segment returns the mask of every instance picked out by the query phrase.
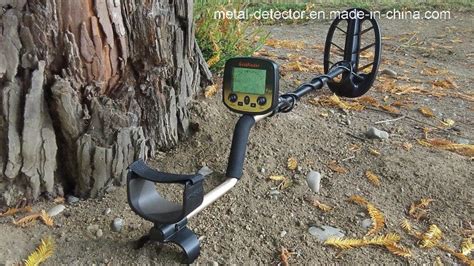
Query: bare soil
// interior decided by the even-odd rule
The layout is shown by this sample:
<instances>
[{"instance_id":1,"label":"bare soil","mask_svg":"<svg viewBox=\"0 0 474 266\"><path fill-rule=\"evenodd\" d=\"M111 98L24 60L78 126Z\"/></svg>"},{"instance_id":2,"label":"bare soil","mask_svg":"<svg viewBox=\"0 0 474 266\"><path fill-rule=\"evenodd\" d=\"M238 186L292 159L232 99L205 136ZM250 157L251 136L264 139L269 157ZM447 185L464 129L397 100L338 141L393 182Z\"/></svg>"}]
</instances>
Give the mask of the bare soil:
<instances>
[{"instance_id":1,"label":"bare soil","mask_svg":"<svg viewBox=\"0 0 474 266\"><path fill-rule=\"evenodd\" d=\"M243 177L233 190L189 222L189 226L202 238L201 255L196 262L201 263L275 264L279 262L279 253L282 246L297 253L290 257L289 263L322 264L432 264L438 257L446 264L460 263L455 258L437 249L420 249L415 238L406 234L399 225L400 220L408 218L407 207L421 198L433 198L427 219L419 222L409 219L422 232L431 224L439 225L445 236L443 242L454 248L459 248L462 226L474 221L473 202L474 168L472 159L452 152L418 145L417 139L423 139L423 128L439 124L439 119L448 118L455 121L455 127L443 130L434 129L429 136L459 141L460 137L473 143L474 106L472 101L455 97L436 97L420 94L395 95L384 91L385 78L366 94L380 101L413 100L412 107L401 107L401 113L413 117L375 125L376 121L395 118L390 114L370 109L346 112L336 108L316 106L308 102L311 98L331 94L327 88L302 100L291 113L278 115L258 123L251 133ZM132 249L132 242L149 231L152 224L135 215L128 206L125 187L120 187L100 199L81 200L78 204L66 205L66 210L54 218L56 224L52 229L40 223L24 228L14 226L10 217L0 218L0 263L13 264L26 258L35 248L44 236L51 235L57 244L56 252L45 264L117 264L180 263L182 258L177 247L150 244L139 250ZM431 81L451 77L460 87L452 90L472 95L474 58L473 17L471 13L455 13L450 21L381 21L384 40L382 69L389 68L411 79L398 82L431 88ZM208 100L200 95L193 104L192 119L198 129L195 134L171 151L159 154L149 162L160 170L178 173L191 173L206 165L215 171L206 179L206 191L220 183L224 178L233 127L239 116L225 109L219 93ZM328 225L342 229L348 237L362 237L368 231L360 225L368 216L363 208L348 202L348 197L354 194L364 196L386 215L386 226L381 233L396 232L402 236L401 243L412 250L414 256L408 260L391 254L385 248L369 247L348 250L339 254L339 250L324 245L307 231L310 226ZM324 42L329 22L316 21L308 24L268 26L273 38L302 41L310 47ZM322 51L310 48L298 50L264 47L268 51L278 54L278 62L284 64L288 53L304 55L322 63ZM293 185L274 197L268 193L279 183L268 179L273 174L284 175L294 181ZM302 81L311 79L311 73L295 72L282 78L281 91L289 91L295 87L295 78ZM311 193L304 176L311 170L319 171L323 176L320 194ZM390 133L390 139L385 141L365 139L364 134L371 125ZM322 212L305 201L305 197L310 195L335 208L329 212ZM124 228L119 234L110 230L110 222L118 216L125 220ZM363 174L369 169L381 177L381 186L374 187ZM449 70L446 74L436 77L421 74L426 67ZM345 174L335 173L327 167L333 159L349 171ZM422 106L429 106L435 112L436 118L425 118L417 109ZM301 168L296 171L288 170L286 166L288 157L296 157ZM87 230L88 225L97 225L105 232L99 239ZM48 209L56 204L51 201L42 201L33 206L34 210ZM408 151L401 146L408 142L414 146ZM370 148L380 151L379 157L372 154ZM350 150L353 145L361 146L358 151ZM110 214L102 214L106 208L112 209Z\"/></svg>"}]
</instances>

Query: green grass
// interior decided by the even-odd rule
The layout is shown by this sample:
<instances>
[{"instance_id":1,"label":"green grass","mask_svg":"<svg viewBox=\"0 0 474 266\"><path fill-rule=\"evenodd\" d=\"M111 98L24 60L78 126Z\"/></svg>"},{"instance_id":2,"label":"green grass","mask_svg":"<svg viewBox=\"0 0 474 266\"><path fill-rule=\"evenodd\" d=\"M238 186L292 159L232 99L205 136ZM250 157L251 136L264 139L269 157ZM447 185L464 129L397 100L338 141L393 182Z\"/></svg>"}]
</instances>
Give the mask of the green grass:
<instances>
[{"instance_id":1,"label":"green grass","mask_svg":"<svg viewBox=\"0 0 474 266\"><path fill-rule=\"evenodd\" d=\"M261 29L259 25L255 25L254 21L250 20L224 19L214 19L214 12L217 10L230 10L235 9L240 10L246 7L246 4L236 3L228 3L227 1L215 0L201 0L195 2L194 13L194 17L196 25L196 37L201 50L211 69L215 72L219 72L222 70L226 60L236 56L249 56L262 47L268 35L268 34Z\"/></svg>"}]
</instances>

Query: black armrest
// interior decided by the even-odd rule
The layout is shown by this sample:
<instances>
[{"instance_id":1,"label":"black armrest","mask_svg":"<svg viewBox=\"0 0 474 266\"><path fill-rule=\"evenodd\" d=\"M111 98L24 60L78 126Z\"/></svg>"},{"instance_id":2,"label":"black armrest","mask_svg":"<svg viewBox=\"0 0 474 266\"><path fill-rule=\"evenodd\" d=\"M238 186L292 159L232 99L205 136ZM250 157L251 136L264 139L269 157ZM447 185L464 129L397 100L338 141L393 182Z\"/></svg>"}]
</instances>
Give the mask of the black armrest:
<instances>
[{"instance_id":1,"label":"black armrest","mask_svg":"<svg viewBox=\"0 0 474 266\"><path fill-rule=\"evenodd\" d=\"M181 175L162 172L153 169L146 165L143 160L137 160L128 167L129 171L127 181L127 188L128 200L132 210L145 219L158 224L167 224L176 223L182 220L202 203L204 195L203 184L204 177L200 174L190 175ZM182 205L167 200L160 195L156 189L155 183L176 183L184 185Z\"/></svg>"}]
</instances>

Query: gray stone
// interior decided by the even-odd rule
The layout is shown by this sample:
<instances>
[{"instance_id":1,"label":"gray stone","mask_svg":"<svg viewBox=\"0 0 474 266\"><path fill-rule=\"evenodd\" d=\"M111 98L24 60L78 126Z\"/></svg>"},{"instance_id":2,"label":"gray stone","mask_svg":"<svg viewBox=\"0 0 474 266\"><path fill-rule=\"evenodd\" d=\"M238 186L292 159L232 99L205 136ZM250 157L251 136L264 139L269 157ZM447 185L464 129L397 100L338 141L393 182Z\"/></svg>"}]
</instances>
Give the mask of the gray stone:
<instances>
[{"instance_id":1,"label":"gray stone","mask_svg":"<svg viewBox=\"0 0 474 266\"><path fill-rule=\"evenodd\" d=\"M393 78L397 77L397 72L396 72L393 70L387 68L385 69L384 69L380 71L380 75L386 75L390 77L394 77Z\"/></svg>"},{"instance_id":2,"label":"gray stone","mask_svg":"<svg viewBox=\"0 0 474 266\"><path fill-rule=\"evenodd\" d=\"M284 238L282 237L285 237L287 235L287 231L283 230L282 232L281 230L280 237Z\"/></svg>"},{"instance_id":3,"label":"gray stone","mask_svg":"<svg viewBox=\"0 0 474 266\"><path fill-rule=\"evenodd\" d=\"M67 197L67 201L69 204L73 204L79 202L80 199L77 197L71 195Z\"/></svg>"},{"instance_id":4,"label":"gray stone","mask_svg":"<svg viewBox=\"0 0 474 266\"><path fill-rule=\"evenodd\" d=\"M100 238L101 237L103 236L103 231L100 229L99 228L96 232L96 237Z\"/></svg>"},{"instance_id":5,"label":"gray stone","mask_svg":"<svg viewBox=\"0 0 474 266\"><path fill-rule=\"evenodd\" d=\"M309 233L314 236L317 237L318 240L322 242L327 240L328 238L332 237L336 237L341 238L345 236L344 232L341 229L329 226L324 225L320 227L310 227L308 230Z\"/></svg>"},{"instance_id":6,"label":"gray stone","mask_svg":"<svg viewBox=\"0 0 474 266\"><path fill-rule=\"evenodd\" d=\"M365 219L361 222L362 227L366 229L370 228L372 225L372 220L369 218Z\"/></svg>"},{"instance_id":7,"label":"gray stone","mask_svg":"<svg viewBox=\"0 0 474 266\"><path fill-rule=\"evenodd\" d=\"M107 215L111 213L111 209L109 208L108 208L104 210L103 213L105 215Z\"/></svg>"},{"instance_id":8,"label":"gray stone","mask_svg":"<svg viewBox=\"0 0 474 266\"><path fill-rule=\"evenodd\" d=\"M120 232L122 229L124 224L124 220L121 218L116 218L112 221L111 226L111 230L115 232Z\"/></svg>"},{"instance_id":9,"label":"gray stone","mask_svg":"<svg viewBox=\"0 0 474 266\"><path fill-rule=\"evenodd\" d=\"M47 211L47 214L52 217L53 217L59 214L65 210L65 206L61 204L60 204L58 205L57 205L51 208Z\"/></svg>"},{"instance_id":10,"label":"gray stone","mask_svg":"<svg viewBox=\"0 0 474 266\"><path fill-rule=\"evenodd\" d=\"M205 166L203 166L198 172L198 174L202 174L200 175L205 176L212 174L213 173L213 169L212 171L209 167Z\"/></svg>"},{"instance_id":11,"label":"gray stone","mask_svg":"<svg viewBox=\"0 0 474 266\"><path fill-rule=\"evenodd\" d=\"M389 133L385 131L377 129L378 128L372 127L366 132L366 136L369 138L376 139L382 139L387 140L389 137Z\"/></svg>"},{"instance_id":12,"label":"gray stone","mask_svg":"<svg viewBox=\"0 0 474 266\"><path fill-rule=\"evenodd\" d=\"M320 185L321 175L319 172L314 171L310 171L308 174L306 179L308 186L313 192L318 193L319 193L320 189Z\"/></svg>"}]
</instances>

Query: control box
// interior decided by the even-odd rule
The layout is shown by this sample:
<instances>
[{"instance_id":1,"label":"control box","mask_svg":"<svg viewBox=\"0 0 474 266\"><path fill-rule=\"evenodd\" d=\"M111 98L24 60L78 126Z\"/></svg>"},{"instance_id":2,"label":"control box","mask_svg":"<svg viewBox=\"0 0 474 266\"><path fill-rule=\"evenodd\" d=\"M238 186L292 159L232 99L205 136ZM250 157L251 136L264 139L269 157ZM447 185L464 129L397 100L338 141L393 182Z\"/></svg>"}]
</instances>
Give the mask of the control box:
<instances>
[{"instance_id":1,"label":"control box","mask_svg":"<svg viewBox=\"0 0 474 266\"><path fill-rule=\"evenodd\" d=\"M267 59L251 57L238 57L227 60L224 71L223 88L223 102L230 110L238 113L255 115L264 114L272 111L278 105L279 87L279 70L278 66L274 61Z\"/></svg>"}]
</instances>

